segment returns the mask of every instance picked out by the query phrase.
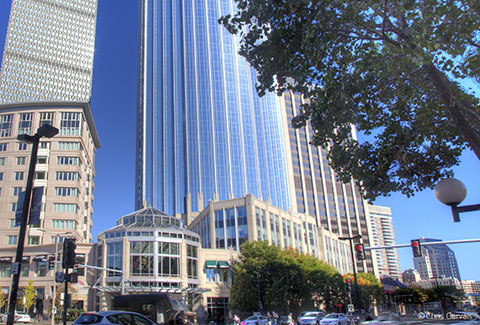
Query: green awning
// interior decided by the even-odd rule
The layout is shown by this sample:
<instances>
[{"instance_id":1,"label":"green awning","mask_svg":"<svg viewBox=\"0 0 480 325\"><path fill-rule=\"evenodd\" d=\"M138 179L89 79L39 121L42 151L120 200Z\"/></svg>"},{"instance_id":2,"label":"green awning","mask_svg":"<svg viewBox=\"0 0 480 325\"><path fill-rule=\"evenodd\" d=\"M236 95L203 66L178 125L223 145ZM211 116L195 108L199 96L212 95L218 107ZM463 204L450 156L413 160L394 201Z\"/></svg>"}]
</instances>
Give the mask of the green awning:
<instances>
[{"instance_id":1,"label":"green awning","mask_svg":"<svg viewBox=\"0 0 480 325\"><path fill-rule=\"evenodd\" d=\"M217 262L215 261L211 261L207 260L206 263L206 268L216 268L216 266Z\"/></svg>"},{"instance_id":2,"label":"green awning","mask_svg":"<svg viewBox=\"0 0 480 325\"><path fill-rule=\"evenodd\" d=\"M225 261L219 261L218 264L220 268L229 268L229 266L227 262Z\"/></svg>"}]
</instances>

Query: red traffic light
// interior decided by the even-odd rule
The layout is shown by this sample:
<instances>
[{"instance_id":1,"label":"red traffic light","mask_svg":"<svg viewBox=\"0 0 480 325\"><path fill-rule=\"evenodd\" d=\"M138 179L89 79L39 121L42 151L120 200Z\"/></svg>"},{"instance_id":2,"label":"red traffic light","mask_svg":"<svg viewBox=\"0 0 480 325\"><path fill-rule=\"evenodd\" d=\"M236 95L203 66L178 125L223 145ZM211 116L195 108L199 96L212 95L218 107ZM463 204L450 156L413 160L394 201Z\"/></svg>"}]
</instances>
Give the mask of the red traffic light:
<instances>
[{"instance_id":1,"label":"red traffic light","mask_svg":"<svg viewBox=\"0 0 480 325\"><path fill-rule=\"evenodd\" d=\"M418 243L415 241L413 241L412 244L414 246L418 246Z\"/></svg>"}]
</instances>

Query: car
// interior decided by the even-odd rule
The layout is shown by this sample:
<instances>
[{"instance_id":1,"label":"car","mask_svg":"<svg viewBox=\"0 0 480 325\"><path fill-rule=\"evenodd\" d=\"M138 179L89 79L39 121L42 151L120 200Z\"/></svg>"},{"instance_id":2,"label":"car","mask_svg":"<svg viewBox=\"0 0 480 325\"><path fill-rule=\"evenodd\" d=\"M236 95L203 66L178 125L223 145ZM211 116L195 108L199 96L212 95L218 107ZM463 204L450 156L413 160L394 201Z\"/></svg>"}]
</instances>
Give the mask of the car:
<instances>
[{"instance_id":1,"label":"car","mask_svg":"<svg viewBox=\"0 0 480 325\"><path fill-rule=\"evenodd\" d=\"M289 325L290 323L289 316L280 316L279 321L278 319L277 325Z\"/></svg>"},{"instance_id":2,"label":"car","mask_svg":"<svg viewBox=\"0 0 480 325\"><path fill-rule=\"evenodd\" d=\"M156 323L146 317L145 316L135 312L115 310L110 311L88 312L82 313L73 323L74 325L81 324L120 324L151 325L155 325Z\"/></svg>"},{"instance_id":3,"label":"car","mask_svg":"<svg viewBox=\"0 0 480 325\"><path fill-rule=\"evenodd\" d=\"M242 325L255 324L262 325L266 325L268 324L268 320L267 317L260 315L253 315L245 319L241 322Z\"/></svg>"},{"instance_id":4,"label":"car","mask_svg":"<svg viewBox=\"0 0 480 325\"><path fill-rule=\"evenodd\" d=\"M28 314L16 312L15 311L14 322L21 323L29 323L31 322L31 318ZM8 317L8 313L2 315L1 320L3 322L7 322Z\"/></svg>"},{"instance_id":5,"label":"car","mask_svg":"<svg viewBox=\"0 0 480 325\"><path fill-rule=\"evenodd\" d=\"M345 314L341 313L332 313L327 315L320 321L320 324L323 325L347 325L348 323L348 319Z\"/></svg>"},{"instance_id":6,"label":"car","mask_svg":"<svg viewBox=\"0 0 480 325\"><path fill-rule=\"evenodd\" d=\"M365 311L355 311L353 312L348 312L347 315L349 322L354 322L357 324L358 324L364 321L367 317L367 315Z\"/></svg>"},{"instance_id":7,"label":"car","mask_svg":"<svg viewBox=\"0 0 480 325\"><path fill-rule=\"evenodd\" d=\"M324 318L325 317L325 313L318 311L310 311L312 312L307 312L301 316L298 320L298 323L301 324L313 324L315 325L320 324L320 320Z\"/></svg>"}]
</instances>

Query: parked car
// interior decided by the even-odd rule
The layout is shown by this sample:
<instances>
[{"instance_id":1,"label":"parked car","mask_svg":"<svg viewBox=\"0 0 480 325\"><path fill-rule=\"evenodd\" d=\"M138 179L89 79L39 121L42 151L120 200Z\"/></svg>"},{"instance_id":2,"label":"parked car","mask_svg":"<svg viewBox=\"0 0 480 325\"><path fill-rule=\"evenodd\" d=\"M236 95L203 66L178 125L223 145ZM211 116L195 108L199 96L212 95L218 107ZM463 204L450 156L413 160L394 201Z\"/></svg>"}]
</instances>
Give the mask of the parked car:
<instances>
[{"instance_id":1,"label":"parked car","mask_svg":"<svg viewBox=\"0 0 480 325\"><path fill-rule=\"evenodd\" d=\"M243 320L241 323L243 325L253 324L258 325L266 325L268 324L268 320L267 317L260 315L253 315Z\"/></svg>"},{"instance_id":2,"label":"parked car","mask_svg":"<svg viewBox=\"0 0 480 325\"><path fill-rule=\"evenodd\" d=\"M324 318L325 317L325 313L318 311L310 311L312 312L307 312L302 316L299 318L298 323L301 324L310 324L315 325L320 324L320 320Z\"/></svg>"},{"instance_id":3,"label":"parked car","mask_svg":"<svg viewBox=\"0 0 480 325\"><path fill-rule=\"evenodd\" d=\"M320 321L320 324L323 325L347 325L348 323L348 319L345 314L341 313L332 313L327 315Z\"/></svg>"},{"instance_id":4,"label":"parked car","mask_svg":"<svg viewBox=\"0 0 480 325\"><path fill-rule=\"evenodd\" d=\"M138 313L126 311L113 310L111 311L87 312L82 313L73 323L74 325L81 324L134 324L151 325L155 325L155 323L146 317Z\"/></svg>"},{"instance_id":5,"label":"parked car","mask_svg":"<svg viewBox=\"0 0 480 325\"><path fill-rule=\"evenodd\" d=\"M15 311L14 322L21 323L29 323L31 322L31 318L28 314L16 312ZM7 322L8 317L8 313L2 315L1 320L3 322Z\"/></svg>"},{"instance_id":6,"label":"parked car","mask_svg":"<svg viewBox=\"0 0 480 325\"><path fill-rule=\"evenodd\" d=\"M367 318L367 314L366 312L362 310L362 311L347 312L347 317L349 321L350 322L354 321L357 325L358 324L366 320Z\"/></svg>"},{"instance_id":7,"label":"parked car","mask_svg":"<svg viewBox=\"0 0 480 325\"><path fill-rule=\"evenodd\" d=\"M375 325L378 324L400 324L400 317L397 313L389 312L385 312L387 313L382 313L378 315L378 317L372 320L361 323L363 324Z\"/></svg>"}]
</instances>

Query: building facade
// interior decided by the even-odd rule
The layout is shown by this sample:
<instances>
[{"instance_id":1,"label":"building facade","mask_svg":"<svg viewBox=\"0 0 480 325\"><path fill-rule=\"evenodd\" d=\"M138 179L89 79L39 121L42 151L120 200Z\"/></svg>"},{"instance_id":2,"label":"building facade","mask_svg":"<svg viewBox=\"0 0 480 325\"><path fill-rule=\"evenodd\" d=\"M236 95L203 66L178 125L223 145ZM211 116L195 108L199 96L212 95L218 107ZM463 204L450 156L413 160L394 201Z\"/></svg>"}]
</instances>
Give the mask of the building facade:
<instances>
[{"instance_id":1,"label":"building facade","mask_svg":"<svg viewBox=\"0 0 480 325\"><path fill-rule=\"evenodd\" d=\"M112 308L112 296L120 294L141 294L157 292L166 292L170 294L183 296L202 323L208 319L228 318L227 309L228 299L232 282L231 266L237 255L236 251L226 250L202 249L199 235L181 226L181 220L152 208L143 208L120 218L116 226L100 234L95 248L97 265L109 269L105 271L97 271L93 294L91 301L90 310L104 310Z\"/></svg>"},{"instance_id":2,"label":"building facade","mask_svg":"<svg viewBox=\"0 0 480 325\"><path fill-rule=\"evenodd\" d=\"M138 84L136 192L136 209L143 207L144 202L170 214L201 212L210 200L226 200L251 194L285 210L290 207L285 158L277 97L271 93L260 98L255 90L256 76L255 72L238 53L238 39L226 31L218 22L218 18L231 12L236 7L233 0L210 1L204 0L167 1L163 0L141 0L140 5L140 30Z\"/></svg>"},{"instance_id":3,"label":"building facade","mask_svg":"<svg viewBox=\"0 0 480 325\"><path fill-rule=\"evenodd\" d=\"M422 257L413 257L414 267L420 274L422 280L436 279L441 278L455 278L459 281L461 281L460 273L454 252L445 244L436 245L421 246L422 252ZM420 238L421 243L426 242L434 242L441 241L440 239Z\"/></svg>"},{"instance_id":4,"label":"building facade","mask_svg":"<svg viewBox=\"0 0 480 325\"><path fill-rule=\"evenodd\" d=\"M369 220L371 224L372 236L372 242L374 246L391 246L396 245L395 232L394 233L393 221L391 215L391 209L387 207L367 205ZM380 277L387 276L396 279L401 279L401 274L397 248L385 249L374 250L372 254L375 255L377 264L378 274Z\"/></svg>"},{"instance_id":5,"label":"building facade","mask_svg":"<svg viewBox=\"0 0 480 325\"><path fill-rule=\"evenodd\" d=\"M346 184L341 183L337 178L335 173L328 163L328 149L321 148L310 144L313 132L309 125L299 129L294 129L291 124L293 117L301 113L301 105L306 101L298 95L291 92L285 92L280 99L280 109L282 116L282 129L284 133L284 146L286 150L287 174L291 193L292 210L302 214L306 214L315 218L316 225L342 237L362 236L361 242L367 247L373 245L371 228L367 208L367 203L362 197L353 180ZM366 260L357 262L357 271L378 274L376 256L365 250Z\"/></svg>"},{"instance_id":6,"label":"building facade","mask_svg":"<svg viewBox=\"0 0 480 325\"><path fill-rule=\"evenodd\" d=\"M413 269L408 269L403 272L402 273L402 277L403 281L401 281L409 287L413 287L417 285L417 281L418 283L421 279L420 273L417 270Z\"/></svg>"},{"instance_id":7,"label":"building facade","mask_svg":"<svg viewBox=\"0 0 480 325\"><path fill-rule=\"evenodd\" d=\"M44 187L39 223L28 226L26 235L24 259L20 287L24 287L29 279L33 279L41 299L36 306L39 313L45 312L50 303L54 281L54 270L48 270L47 258L56 255L60 261L62 245L57 245L66 237L76 238L79 264L87 264L91 247L92 208L95 170L94 166L95 154L100 145L88 103L43 103L6 104L0 106L0 248L0 262L2 271L0 275L0 285L3 291L7 291L11 283L10 270L12 262L15 258L19 228L14 224L19 194L25 189L31 150L31 145L17 141L17 135L24 134L34 135L40 126L49 124L59 129L59 133L54 137L41 139L38 151L33 187ZM77 288L78 296L74 296L74 301L78 300L80 305L85 306L88 292L86 273L83 269L80 273L80 283Z\"/></svg>"},{"instance_id":8,"label":"building facade","mask_svg":"<svg viewBox=\"0 0 480 325\"><path fill-rule=\"evenodd\" d=\"M8 27L0 75L0 103L31 102L47 102L62 101L89 102L91 93L97 5L97 0L47 0L43 1L27 0L13 0Z\"/></svg>"}]
</instances>

